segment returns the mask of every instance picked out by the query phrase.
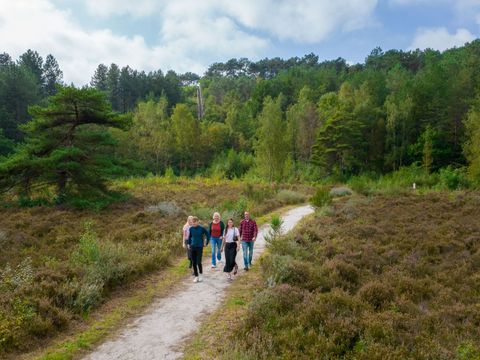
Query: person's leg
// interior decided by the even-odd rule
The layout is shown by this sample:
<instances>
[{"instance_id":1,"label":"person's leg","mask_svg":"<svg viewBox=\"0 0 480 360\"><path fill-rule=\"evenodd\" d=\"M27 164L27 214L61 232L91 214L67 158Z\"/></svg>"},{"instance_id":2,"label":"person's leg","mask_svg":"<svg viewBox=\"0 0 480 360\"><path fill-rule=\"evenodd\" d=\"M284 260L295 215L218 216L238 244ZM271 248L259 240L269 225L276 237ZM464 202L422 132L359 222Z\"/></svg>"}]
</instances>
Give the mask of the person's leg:
<instances>
[{"instance_id":1,"label":"person's leg","mask_svg":"<svg viewBox=\"0 0 480 360\"><path fill-rule=\"evenodd\" d=\"M212 265L215 266L216 264L215 251L215 247L216 243L215 238L212 237L210 240L211 245Z\"/></svg>"},{"instance_id":2,"label":"person's leg","mask_svg":"<svg viewBox=\"0 0 480 360\"><path fill-rule=\"evenodd\" d=\"M248 243L249 251L249 258L248 256L249 263L249 267L253 266L252 265L253 253L254 242L250 242Z\"/></svg>"},{"instance_id":3,"label":"person's leg","mask_svg":"<svg viewBox=\"0 0 480 360\"><path fill-rule=\"evenodd\" d=\"M193 268L192 267L192 262L191 249L187 249L187 257L189 261L189 269Z\"/></svg>"},{"instance_id":4,"label":"person's leg","mask_svg":"<svg viewBox=\"0 0 480 360\"><path fill-rule=\"evenodd\" d=\"M222 240L220 237L218 240L217 258L218 261L221 261L222 257L221 256Z\"/></svg>"},{"instance_id":5,"label":"person's leg","mask_svg":"<svg viewBox=\"0 0 480 360\"><path fill-rule=\"evenodd\" d=\"M242 244L242 248L244 264L245 268L248 268L248 257L247 255L248 243L244 241L242 241L241 244Z\"/></svg>"},{"instance_id":6,"label":"person's leg","mask_svg":"<svg viewBox=\"0 0 480 360\"><path fill-rule=\"evenodd\" d=\"M198 251L197 260L197 264L200 276L202 274L203 274L202 258L203 252L203 248L199 248Z\"/></svg>"},{"instance_id":7,"label":"person's leg","mask_svg":"<svg viewBox=\"0 0 480 360\"><path fill-rule=\"evenodd\" d=\"M192 248L191 250L191 254L193 269L195 277L198 277L199 273L198 275L197 256L198 251L196 249Z\"/></svg>"},{"instance_id":8,"label":"person's leg","mask_svg":"<svg viewBox=\"0 0 480 360\"><path fill-rule=\"evenodd\" d=\"M210 241L211 242L212 258L212 266L216 266L216 251L217 253L216 247L218 247L218 252L221 249L218 244L220 240L219 238L212 237Z\"/></svg>"}]
</instances>

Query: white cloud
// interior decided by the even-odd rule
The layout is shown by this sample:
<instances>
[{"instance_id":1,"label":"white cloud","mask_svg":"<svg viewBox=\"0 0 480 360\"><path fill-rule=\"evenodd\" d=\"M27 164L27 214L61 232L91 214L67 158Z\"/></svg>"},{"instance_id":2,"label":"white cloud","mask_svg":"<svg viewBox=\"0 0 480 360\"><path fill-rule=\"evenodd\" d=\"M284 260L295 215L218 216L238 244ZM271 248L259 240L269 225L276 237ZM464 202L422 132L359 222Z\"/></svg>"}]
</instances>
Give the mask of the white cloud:
<instances>
[{"instance_id":1,"label":"white cloud","mask_svg":"<svg viewBox=\"0 0 480 360\"><path fill-rule=\"evenodd\" d=\"M85 4L90 14L103 17L107 17L113 15L127 14L139 17L146 16L157 10L161 4L161 1L149 0L137 0L133 1L129 0L85 0Z\"/></svg>"},{"instance_id":2,"label":"white cloud","mask_svg":"<svg viewBox=\"0 0 480 360\"><path fill-rule=\"evenodd\" d=\"M372 14L379 0L346 0L333 2L329 0L252 0L234 1L212 0L178 0L172 1L138 0L134 1L120 0L79 0L92 16L107 18L121 15L139 18L154 16L158 18L158 42L154 45L148 45L142 36L121 36L108 29L88 30L78 23L74 13L59 9L63 2L56 7L51 0L0 0L0 37L2 41L2 51L6 51L15 58L30 48L44 55L51 53L57 58L64 73L65 80L80 85L88 83L98 63L110 64L114 62L121 66L129 65L139 70L170 69L180 72L190 71L201 73L213 62L226 60L233 57L248 57L254 59L268 55L272 38L282 41L293 41L299 43L314 43L323 41L336 31L350 31L372 25Z\"/></svg>"},{"instance_id":3,"label":"white cloud","mask_svg":"<svg viewBox=\"0 0 480 360\"><path fill-rule=\"evenodd\" d=\"M442 27L441 28L419 29L409 49L413 50L416 49L423 49L430 48L442 51L450 48L462 46L466 43L474 40L475 36L466 29L463 28L457 29L456 33L451 34L446 28Z\"/></svg>"}]
</instances>

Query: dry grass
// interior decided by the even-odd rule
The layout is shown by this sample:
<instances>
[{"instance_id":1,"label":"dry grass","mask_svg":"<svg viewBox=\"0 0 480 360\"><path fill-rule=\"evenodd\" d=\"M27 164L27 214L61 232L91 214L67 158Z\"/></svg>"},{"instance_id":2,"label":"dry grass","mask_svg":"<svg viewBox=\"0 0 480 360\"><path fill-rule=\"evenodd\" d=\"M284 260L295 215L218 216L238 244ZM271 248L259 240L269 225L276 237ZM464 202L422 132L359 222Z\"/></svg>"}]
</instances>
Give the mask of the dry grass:
<instances>
[{"instance_id":1,"label":"dry grass","mask_svg":"<svg viewBox=\"0 0 480 360\"><path fill-rule=\"evenodd\" d=\"M182 253L180 231L187 214L191 214L193 209L204 209L204 222L216 210L225 211L248 206L254 214L261 215L272 207L283 205L267 185L253 185L247 188L244 184L234 181L201 180L153 178L133 179L115 183L116 190L127 191L131 196L126 202L113 204L101 211L74 210L60 207L0 208L0 242L2 250L0 254L0 356L6 352L20 353L46 342L60 332L64 332L72 323L81 323L88 313L101 304L115 289L152 272L166 267ZM252 189L258 194L263 194L263 202L258 202L249 196ZM90 231L85 230L85 223L91 223Z\"/></svg>"},{"instance_id":2,"label":"dry grass","mask_svg":"<svg viewBox=\"0 0 480 360\"><path fill-rule=\"evenodd\" d=\"M410 195L401 197L381 196L369 198L358 197L336 201L332 204L333 211L329 216L319 215L295 233L274 242L262 263L263 289L257 292L248 304L248 310L241 313L225 335L226 339L220 346L203 341L204 345L214 349L212 358L233 359L309 359L313 358L346 359L480 359L480 236L478 214L480 210L480 193L433 193L420 196ZM208 353L194 344L189 347L189 354L199 351L201 355Z\"/></svg>"}]
</instances>

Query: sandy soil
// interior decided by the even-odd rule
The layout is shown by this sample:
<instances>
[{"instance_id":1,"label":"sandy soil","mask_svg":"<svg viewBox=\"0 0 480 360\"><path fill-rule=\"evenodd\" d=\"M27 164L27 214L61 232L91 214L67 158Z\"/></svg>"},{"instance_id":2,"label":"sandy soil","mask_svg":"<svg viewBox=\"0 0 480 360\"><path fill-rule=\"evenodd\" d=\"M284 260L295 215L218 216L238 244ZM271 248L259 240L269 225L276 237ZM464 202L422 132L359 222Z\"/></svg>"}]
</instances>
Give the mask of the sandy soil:
<instances>
[{"instance_id":1,"label":"sandy soil","mask_svg":"<svg viewBox=\"0 0 480 360\"><path fill-rule=\"evenodd\" d=\"M199 283L193 283L193 277L186 278L179 290L153 304L145 314L135 320L122 331L116 338L101 345L92 353L85 357L86 360L121 359L125 360L130 359L177 359L182 356L178 349L183 340L198 329L202 315L211 313L220 305L225 293L225 289L230 283L223 272L223 264L214 269L210 269L211 261L210 251L205 251L204 256L204 270L203 281ZM292 229L305 216L313 212L313 208L309 206L301 206L291 210L282 216L283 222L282 231L286 232ZM260 231L254 249L254 261L263 251L265 247L264 235L269 231L269 226L264 226ZM243 261L241 250L237 256L238 267L243 270ZM238 276L242 276L244 271L240 270Z\"/></svg>"}]
</instances>

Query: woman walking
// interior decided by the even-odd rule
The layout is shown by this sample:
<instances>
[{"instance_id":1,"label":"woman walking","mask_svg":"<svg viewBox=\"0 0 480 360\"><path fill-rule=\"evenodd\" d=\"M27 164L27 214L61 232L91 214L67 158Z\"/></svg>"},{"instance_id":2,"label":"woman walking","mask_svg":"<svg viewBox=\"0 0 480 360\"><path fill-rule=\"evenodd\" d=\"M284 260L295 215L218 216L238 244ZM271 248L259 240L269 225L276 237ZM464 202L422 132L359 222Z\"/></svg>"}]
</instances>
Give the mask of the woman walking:
<instances>
[{"instance_id":1,"label":"woman walking","mask_svg":"<svg viewBox=\"0 0 480 360\"><path fill-rule=\"evenodd\" d=\"M192 226L189 230L189 236L187 244L191 250L192 265L193 267L195 279L194 280L195 283L202 281L201 275L203 274L202 261L203 247L207 246L209 241L209 235L207 231L203 226L199 225L198 217L193 217L192 222Z\"/></svg>"},{"instance_id":2,"label":"woman walking","mask_svg":"<svg viewBox=\"0 0 480 360\"><path fill-rule=\"evenodd\" d=\"M212 255L212 268L216 268L216 260L221 261L222 243L223 234L225 229L225 224L221 221L220 214L216 211L213 215L213 221L209 225L209 232L211 241Z\"/></svg>"},{"instance_id":3,"label":"woman walking","mask_svg":"<svg viewBox=\"0 0 480 360\"><path fill-rule=\"evenodd\" d=\"M240 246L239 243L239 238L240 236L239 231L234 225L233 219L229 219L227 222L227 226L223 234L223 240L222 251L225 250L225 265L223 271L227 273L227 279L232 281L232 270L234 275L236 275L238 271L238 266L235 259Z\"/></svg>"},{"instance_id":4,"label":"woman walking","mask_svg":"<svg viewBox=\"0 0 480 360\"><path fill-rule=\"evenodd\" d=\"M187 257L189 261L189 269L193 268L192 267L192 263L191 252L187 245L189 234L189 230L193 223L192 220L193 220L193 216L188 216L187 220L184 226L183 227L183 242L182 246L187 250Z\"/></svg>"}]
</instances>

